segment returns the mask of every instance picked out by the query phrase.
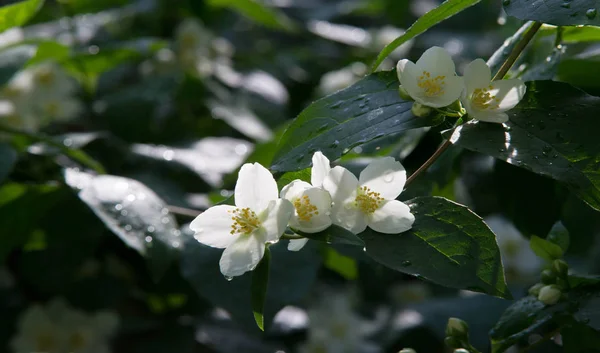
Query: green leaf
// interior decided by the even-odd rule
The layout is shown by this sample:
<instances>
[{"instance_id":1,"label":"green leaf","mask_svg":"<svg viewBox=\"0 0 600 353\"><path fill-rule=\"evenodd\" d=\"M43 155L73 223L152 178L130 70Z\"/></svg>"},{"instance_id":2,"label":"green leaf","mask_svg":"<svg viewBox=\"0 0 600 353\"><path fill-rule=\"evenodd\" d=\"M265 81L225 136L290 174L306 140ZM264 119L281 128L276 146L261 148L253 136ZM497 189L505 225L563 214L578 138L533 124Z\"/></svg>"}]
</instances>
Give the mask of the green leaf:
<instances>
[{"instance_id":1,"label":"green leaf","mask_svg":"<svg viewBox=\"0 0 600 353\"><path fill-rule=\"evenodd\" d=\"M588 26L583 27L564 27L562 35L562 42L565 43L592 42L590 41L600 41L600 27Z\"/></svg>"},{"instance_id":2,"label":"green leaf","mask_svg":"<svg viewBox=\"0 0 600 353\"><path fill-rule=\"evenodd\" d=\"M364 241L360 237L349 231L339 226L335 225L331 225L331 226L324 230L320 232L314 233L307 233L297 230L293 230L298 234L310 239L322 242L329 244L341 244L359 246L364 247Z\"/></svg>"},{"instance_id":3,"label":"green leaf","mask_svg":"<svg viewBox=\"0 0 600 353\"><path fill-rule=\"evenodd\" d=\"M311 168L307 168L302 170L294 172L287 172L282 175L277 181L278 188L281 189L293 181L298 179L310 183L311 181Z\"/></svg>"},{"instance_id":4,"label":"green leaf","mask_svg":"<svg viewBox=\"0 0 600 353\"><path fill-rule=\"evenodd\" d=\"M563 254L561 247L547 240L538 237L534 235L530 239L530 246L536 255L548 261L553 261L553 260L562 258Z\"/></svg>"},{"instance_id":5,"label":"green leaf","mask_svg":"<svg viewBox=\"0 0 600 353\"><path fill-rule=\"evenodd\" d=\"M519 105L509 112L509 121L504 124L473 122L460 126L451 134L449 130L445 134L454 144L474 151L490 155L512 164L565 183L574 193L593 208L600 211L600 148L596 131L600 131L600 120L596 118L600 111L600 98L591 96L567 84L549 81L535 81L527 83L527 93Z\"/></svg>"},{"instance_id":6,"label":"green leaf","mask_svg":"<svg viewBox=\"0 0 600 353\"><path fill-rule=\"evenodd\" d=\"M571 57L567 59L562 60L558 67L557 78L561 81L583 88L596 88L600 86L600 72L594 69L600 65L600 58L593 56L592 57L586 58Z\"/></svg>"},{"instance_id":7,"label":"green leaf","mask_svg":"<svg viewBox=\"0 0 600 353\"><path fill-rule=\"evenodd\" d=\"M6 179L11 172L17 160L17 154L15 150L8 144L4 143L0 143L0 184Z\"/></svg>"},{"instance_id":8,"label":"green leaf","mask_svg":"<svg viewBox=\"0 0 600 353\"><path fill-rule=\"evenodd\" d=\"M271 256L269 248L266 247L263 259L259 263L252 273L251 297L252 305L252 309L255 321L258 327L264 332L264 314L265 302L268 288L269 270Z\"/></svg>"},{"instance_id":9,"label":"green leaf","mask_svg":"<svg viewBox=\"0 0 600 353\"><path fill-rule=\"evenodd\" d=\"M557 245L561 248L564 254L568 249L570 244L570 239L569 232L563 224L563 223L559 221L554 224L550 232L546 238L549 241Z\"/></svg>"},{"instance_id":10,"label":"green leaf","mask_svg":"<svg viewBox=\"0 0 600 353\"><path fill-rule=\"evenodd\" d=\"M556 0L533 1L525 0L503 0L504 8L508 15L523 20L531 20L559 26L582 25L600 25L600 18L598 14L600 7L596 0L583 0L571 2L572 1Z\"/></svg>"},{"instance_id":11,"label":"green leaf","mask_svg":"<svg viewBox=\"0 0 600 353\"><path fill-rule=\"evenodd\" d=\"M430 28L442 21L457 14L465 9L478 3L481 0L446 0L436 8L428 12L422 16L410 26L404 34L394 40L383 49L379 54L372 68L374 72L387 56L388 56L397 48L409 40L426 31Z\"/></svg>"},{"instance_id":12,"label":"green leaf","mask_svg":"<svg viewBox=\"0 0 600 353\"><path fill-rule=\"evenodd\" d=\"M0 32L6 31L8 29L26 24L37 12L42 6L45 0L28 0L1 7L0 10Z\"/></svg>"},{"instance_id":13,"label":"green leaf","mask_svg":"<svg viewBox=\"0 0 600 353\"><path fill-rule=\"evenodd\" d=\"M324 266L329 269L339 274L343 277L348 280L355 280L358 275L358 270L356 260L352 258L343 255L338 252L330 247L325 248L325 259Z\"/></svg>"},{"instance_id":14,"label":"green leaf","mask_svg":"<svg viewBox=\"0 0 600 353\"><path fill-rule=\"evenodd\" d=\"M168 212L167 205L153 191L143 184L135 180L123 177L108 175L101 175L97 176L74 169L66 169L64 173L65 181L68 185L78 191L78 196L114 234L120 237L126 245L134 249L147 258L149 269L155 280L160 279L170 265L182 243L179 230L173 216Z\"/></svg>"},{"instance_id":15,"label":"green leaf","mask_svg":"<svg viewBox=\"0 0 600 353\"><path fill-rule=\"evenodd\" d=\"M564 349L564 353L596 353L600 352L600 332L597 331L582 323L575 323L564 328L560 332Z\"/></svg>"},{"instance_id":16,"label":"green leaf","mask_svg":"<svg viewBox=\"0 0 600 353\"><path fill-rule=\"evenodd\" d=\"M69 56L70 52L69 46L64 45L58 42L52 41L46 41L39 44L37 48L36 54L27 62L26 66L29 66L37 64L47 60L60 61L64 60Z\"/></svg>"},{"instance_id":17,"label":"green leaf","mask_svg":"<svg viewBox=\"0 0 600 353\"><path fill-rule=\"evenodd\" d=\"M316 101L300 113L288 128L280 140L278 150L272 163L272 169L279 172L300 170L310 166L313 153L319 150L332 160L340 157L354 147L387 135L401 132L406 130L436 125L435 117L422 118L416 117L410 112L413 102L401 100L398 91L399 84L395 71L385 71L369 75L352 86Z\"/></svg>"},{"instance_id":18,"label":"green leaf","mask_svg":"<svg viewBox=\"0 0 600 353\"><path fill-rule=\"evenodd\" d=\"M533 21L529 21L520 27L511 37L507 38L499 48L492 55L487 62L488 66L490 66L492 74L495 74L510 55L517 43L521 41L525 35L534 23Z\"/></svg>"},{"instance_id":19,"label":"green leaf","mask_svg":"<svg viewBox=\"0 0 600 353\"><path fill-rule=\"evenodd\" d=\"M440 197L418 197L406 202L417 219L409 231L398 234L381 234L368 229L361 234L365 242L367 255L386 266L398 271L417 276L448 287L471 290L505 298L512 298L507 287L499 251L494 234L480 218L466 207Z\"/></svg>"},{"instance_id":20,"label":"green leaf","mask_svg":"<svg viewBox=\"0 0 600 353\"><path fill-rule=\"evenodd\" d=\"M600 276L580 275L569 275L568 278L568 283L570 288L573 289L581 287L585 287L594 286L598 284L600 284Z\"/></svg>"},{"instance_id":21,"label":"green leaf","mask_svg":"<svg viewBox=\"0 0 600 353\"><path fill-rule=\"evenodd\" d=\"M232 9L261 25L269 28L290 31L295 31L296 27L295 23L283 13L268 7L254 0L207 0L208 5L215 7L227 7Z\"/></svg>"}]
</instances>

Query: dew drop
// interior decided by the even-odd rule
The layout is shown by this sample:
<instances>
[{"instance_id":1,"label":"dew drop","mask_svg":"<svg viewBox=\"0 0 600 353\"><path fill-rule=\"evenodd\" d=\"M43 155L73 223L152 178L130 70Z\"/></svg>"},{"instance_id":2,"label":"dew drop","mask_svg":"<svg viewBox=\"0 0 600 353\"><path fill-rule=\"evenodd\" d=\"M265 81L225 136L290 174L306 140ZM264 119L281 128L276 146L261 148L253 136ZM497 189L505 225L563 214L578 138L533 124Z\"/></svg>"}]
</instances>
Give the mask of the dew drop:
<instances>
[{"instance_id":1,"label":"dew drop","mask_svg":"<svg viewBox=\"0 0 600 353\"><path fill-rule=\"evenodd\" d=\"M391 173L389 173L384 176L383 180L388 183L392 182L394 179L394 175Z\"/></svg>"},{"instance_id":2,"label":"dew drop","mask_svg":"<svg viewBox=\"0 0 600 353\"><path fill-rule=\"evenodd\" d=\"M147 227L147 231L150 233L156 232L154 231L156 230L154 226L151 225Z\"/></svg>"},{"instance_id":3,"label":"dew drop","mask_svg":"<svg viewBox=\"0 0 600 353\"><path fill-rule=\"evenodd\" d=\"M560 5L562 8L566 8L566 9L570 8L570 4L566 2Z\"/></svg>"},{"instance_id":4,"label":"dew drop","mask_svg":"<svg viewBox=\"0 0 600 353\"><path fill-rule=\"evenodd\" d=\"M401 265L404 267L408 267L412 265L411 261L407 260L403 261L402 261Z\"/></svg>"},{"instance_id":5,"label":"dew drop","mask_svg":"<svg viewBox=\"0 0 600 353\"><path fill-rule=\"evenodd\" d=\"M132 231L132 226L130 225L125 225L124 228L124 230L130 232L128 231Z\"/></svg>"},{"instance_id":6,"label":"dew drop","mask_svg":"<svg viewBox=\"0 0 600 353\"><path fill-rule=\"evenodd\" d=\"M146 236L145 239L146 243L151 243L153 240L154 239L150 236Z\"/></svg>"},{"instance_id":7,"label":"dew drop","mask_svg":"<svg viewBox=\"0 0 600 353\"><path fill-rule=\"evenodd\" d=\"M121 204L117 204L114 206L115 210L120 211L124 208L123 207Z\"/></svg>"},{"instance_id":8,"label":"dew drop","mask_svg":"<svg viewBox=\"0 0 600 353\"><path fill-rule=\"evenodd\" d=\"M503 0L503 5L505 6L509 6L511 2L511 0Z\"/></svg>"},{"instance_id":9,"label":"dew drop","mask_svg":"<svg viewBox=\"0 0 600 353\"><path fill-rule=\"evenodd\" d=\"M591 20L595 18L597 14L597 10L593 8L591 8L586 11L586 17Z\"/></svg>"},{"instance_id":10,"label":"dew drop","mask_svg":"<svg viewBox=\"0 0 600 353\"><path fill-rule=\"evenodd\" d=\"M502 148L501 147L498 151L501 153L507 152L506 151L506 149Z\"/></svg>"},{"instance_id":11,"label":"dew drop","mask_svg":"<svg viewBox=\"0 0 600 353\"><path fill-rule=\"evenodd\" d=\"M228 276L224 276L224 277L227 281L231 281L233 278L234 277Z\"/></svg>"}]
</instances>

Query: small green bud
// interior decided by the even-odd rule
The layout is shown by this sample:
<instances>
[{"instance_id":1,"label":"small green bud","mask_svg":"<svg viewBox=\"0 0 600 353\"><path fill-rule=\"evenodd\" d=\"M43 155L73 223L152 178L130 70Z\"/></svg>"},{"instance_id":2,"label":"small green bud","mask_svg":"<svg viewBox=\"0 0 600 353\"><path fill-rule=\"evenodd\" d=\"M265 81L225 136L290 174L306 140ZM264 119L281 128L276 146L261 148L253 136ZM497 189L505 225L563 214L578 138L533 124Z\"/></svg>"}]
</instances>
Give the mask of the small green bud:
<instances>
[{"instance_id":1,"label":"small green bud","mask_svg":"<svg viewBox=\"0 0 600 353\"><path fill-rule=\"evenodd\" d=\"M413 101L413 99L405 88L400 85L399 88L399 94L402 99L406 101Z\"/></svg>"},{"instance_id":2,"label":"small green bud","mask_svg":"<svg viewBox=\"0 0 600 353\"><path fill-rule=\"evenodd\" d=\"M556 284L558 288L562 291L566 290L569 288L569 284L567 279L563 278L558 278Z\"/></svg>"},{"instance_id":3,"label":"small green bud","mask_svg":"<svg viewBox=\"0 0 600 353\"><path fill-rule=\"evenodd\" d=\"M451 337L464 338L468 336L469 329L467 323L457 318L449 318L446 328L446 336Z\"/></svg>"},{"instance_id":4,"label":"small green bud","mask_svg":"<svg viewBox=\"0 0 600 353\"><path fill-rule=\"evenodd\" d=\"M398 352L399 353L416 353L416 351L414 349L410 348L405 348Z\"/></svg>"},{"instance_id":5,"label":"small green bud","mask_svg":"<svg viewBox=\"0 0 600 353\"><path fill-rule=\"evenodd\" d=\"M569 268L568 264L563 260L562 259L558 259L553 261L553 269L560 277L564 277L567 276Z\"/></svg>"},{"instance_id":6,"label":"small green bud","mask_svg":"<svg viewBox=\"0 0 600 353\"><path fill-rule=\"evenodd\" d=\"M411 111L415 116L420 117L426 117L430 115L432 113L433 109L427 106L421 104L417 102L414 102Z\"/></svg>"},{"instance_id":7,"label":"small green bud","mask_svg":"<svg viewBox=\"0 0 600 353\"><path fill-rule=\"evenodd\" d=\"M541 288L545 286L545 284L539 283L538 283L534 285L529 289L528 293L533 296L537 297L538 296L541 289Z\"/></svg>"},{"instance_id":8,"label":"small green bud","mask_svg":"<svg viewBox=\"0 0 600 353\"><path fill-rule=\"evenodd\" d=\"M556 283L556 277L552 270L543 270L541 274L541 282L548 285Z\"/></svg>"},{"instance_id":9,"label":"small green bud","mask_svg":"<svg viewBox=\"0 0 600 353\"><path fill-rule=\"evenodd\" d=\"M548 285L543 287L542 287L540 291L538 296L538 300L539 300L546 305L551 305L555 304L560 300L562 293L560 289L555 285Z\"/></svg>"},{"instance_id":10,"label":"small green bud","mask_svg":"<svg viewBox=\"0 0 600 353\"><path fill-rule=\"evenodd\" d=\"M461 345L461 341L454 337L446 337L444 340L446 346L452 349L461 348L462 344Z\"/></svg>"},{"instance_id":11,"label":"small green bud","mask_svg":"<svg viewBox=\"0 0 600 353\"><path fill-rule=\"evenodd\" d=\"M462 106L460 100L456 100L451 104L447 107L452 111L460 112L462 108Z\"/></svg>"}]
</instances>

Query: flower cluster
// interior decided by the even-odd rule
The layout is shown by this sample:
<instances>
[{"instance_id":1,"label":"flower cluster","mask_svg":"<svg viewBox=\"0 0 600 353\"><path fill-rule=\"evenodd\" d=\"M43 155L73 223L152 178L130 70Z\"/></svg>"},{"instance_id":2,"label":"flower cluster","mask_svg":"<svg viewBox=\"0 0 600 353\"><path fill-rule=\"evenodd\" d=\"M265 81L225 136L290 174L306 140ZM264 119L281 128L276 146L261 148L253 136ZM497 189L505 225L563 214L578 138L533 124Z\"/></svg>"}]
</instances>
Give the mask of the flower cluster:
<instances>
[{"instance_id":1,"label":"flower cluster","mask_svg":"<svg viewBox=\"0 0 600 353\"><path fill-rule=\"evenodd\" d=\"M66 121L77 117L83 109L81 102L74 96L76 89L76 83L60 66L51 62L46 62L17 73L0 93L0 123L16 128L32 132L38 131L42 127L53 121Z\"/></svg>"},{"instance_id":2,"label":"flower cluster","mask_svg":"<svg viewBox=\"0 0 600 353\"><path fill-rule=\"evenodd\" d=\"M238 276L255 268L263 257L266 244L277 242L288 227L300 233L314 233L322 231L335 224L355 234L362 232L368 227L380 233L397 234L410 229L415 219L408 206L396 199L403 190L406 180L406 172L401 164L390 157L384 157L371 163L363 170L358 178L341 166L331 168L329 160L320 152L316 152L312 157L311 183L296 179L284 187L279 195L275 180L269 171L258 163L242 165L234 191L235 206L219 205L210 208L196 218L190 225L198 241L212 247L225 249L220 261L221 272L227 277ZM295 251L299 250L308 242L305 238L291 241L287 249Z\"/></svg>"},{"instance_id":3,"label":"flower cluster","mask_svg":"<svg viewBox=\"0 0 600 353\"><path fill-rule=\"evenodd\" d=\"M19 321L17 334L12 340L11 345L13 353L29 353L34 352L57 353L67 352L76 353L106 353L110 352L109 340L114 333L118 325L118 317L112 312L101 312L91 315L72 308L61 299L54 299L45 306L35 305L28 308L22 315Z\"/></svg>"},{"instance_id":4,"label":"flower cluster","mask_svg":"<svg viewBox=\"0 0 600 353\"><path fill-rule=\"evenodd\" d=\"M403 91L407 93L417 104L413 111L418 113L422 106L434 108L442 108L450 105L459 99L469 116L480 121L503 123L509 119L506 112L516 106L525 94L526 87L520 79L512 79L492 81L490 68L483 59L475 59L465 68L464 77L456 76L455 65L450 56L442 47L432 47L423 53L420 59L415 63L405 59L398 62L397 67L397 74Z\"/></svg>"}]
</instances>

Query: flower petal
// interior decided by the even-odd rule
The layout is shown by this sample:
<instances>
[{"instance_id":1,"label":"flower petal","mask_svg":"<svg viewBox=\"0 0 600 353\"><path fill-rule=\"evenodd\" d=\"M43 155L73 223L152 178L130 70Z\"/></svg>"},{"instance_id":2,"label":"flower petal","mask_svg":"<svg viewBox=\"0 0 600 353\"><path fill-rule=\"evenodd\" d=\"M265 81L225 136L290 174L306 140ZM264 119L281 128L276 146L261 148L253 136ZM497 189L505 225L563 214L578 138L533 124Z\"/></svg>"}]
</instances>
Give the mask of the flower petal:
<instances>
[{"instance_id":1,"label":"flower petal","mask_svg":"<svg viewBox=\"0 0 600 353\"><path fill-rule=\"evenodd\" d=\"M281 193L281 198L288 199L291 203L296 198L301 197L306 189L312 188L312 185L302 180L296 179L291 182L282 188Z\"/></svg>"},{"instance_id":2,"label":"flower petal","mask_svg":"<svg viewBox=\"0 0 600 353\"><path fill-rule=\"evenodd\" d=\"M495 111L483 111L475 110L470 113L471 117L477 120L486 122L495 123L505 123L510 119L506 113Z\"/></svg>"},{"instance_id":3,"label":"flower petal","mask_svg":"<svg viewBox=\"0 0 600 353\"><path fill-rule=\"evenodd\" d=\"M429 97L422 94L419 99L415 98L416 101L422 104L430 107L439 108L445 107L451 104L460 98L462 93L464 89L464 81L462 77L454 76L447 76L444 80L446 82L442 93L437 96L433 96Z\"/></svg>"},{"instance_id":4,"label":"flower petal","mask_svg":"<svg viewBox=\"0 0 600 353\"><path fill-rule=\"evenodd\" d=\"M440 47L434 46L425 51L420 58L416 63L417 67L421 70L425 70L431 73L439 73L448 75L450 74L455 75L455 65L449 53L444 49Z\"/></svg>"},{"instance_id":5,"label":"flower petal","mask_svg":"<svg viewBox=\"0 0 600 353\"><path fill-rule=\"evenodd\" d=\"M285 199L278 199L269 202L267 209L263 211L259 217L262 225L262 229L264 230L265 242L277 242L285 230L294 211L292 203Z\"/></svg>"},{"instance_id":6,"label":"flower petal","mask_svg":"<svg viewBox=\"0 0 600 353\"><path fill-rule=\"evenodd\" d=\"M309 239L308 238L304 238L302 239L296 239L290 240L289 244L287 249L290 251L298 251L302 249L305 246Z\"/></svg>"},{"instance_id":7,"label":"flower petal","mask_svg":"<svg viewBox=\"0 0 600 353\"><path fill-rule=\"evenodd\" d=\"M354 199L351 199L345 202L334 203L331 213L331 219L333 223L355 234L360 233L366 229L368 221L367 222L367 217L359 208L354 205Z\"/></svg>"},{"instance_id":8,"label":"flower petal","mask_svg":"<svg viewBox=\"0 0 600 353\"><path fill-rule=\"evenodd\" d=\"M254 269L258 264L264 255L265 247L264 235L259 232L255 232L250 235L239 236L238 239L225 249L219 263L221 272L224 276L229 277L239 276Z\"/></svg>"},{"instance_id":9,"label":"flower petal","mask_svg":"<svg viewBox=\"0 0 600 353\"><path fill-rule=\"evenodd\" d=\"M417 80L418 73L417 71L417 67L414 63L409 61L405 59L406 60L400 60L397 65L397 73L400 83L409 95L414 99L422 95L422 90L418 87Z\"/></svg>"},{"instance_id":10,"label":"flower petal","mask_svg":"<svg viewBox=\"0 0 600 353\"><path fill-rule=\"evenodd\" d=\"M518 104L525 94L526 90L526 85L519 79L509 79L505 80L494 81L492 84L492 88L489 92L497 98L495 99L499 99L499 108L496 110L503 112L513 108Z\"/></svg>"},{"instance_id":11,"label":"flower petal","mask_svg":"<svg viewBox=\"0 0 600 353\"><path fill-rule=\"evenodd\" d=\"M334 203L345 201L350 198L355 194L359 185L358 179L348 170L340 166L337 166L332 169L323 182L324 189L329 192Z\"/></svg>"},{"instance_id":12,"label":"flower petal","mask_svg":"<svg viewBox=\"0 0 600 353\"><path fill-rule=\"evenodd\" d=\"M229 234L232 229L232 216L230 212L236 209L236 207L227 205L218 205L208 209L198 216L190 223L189 228L195 232L194 236L196 240L205 245L217 248L226 248L237 239L238 235Z\"/></svg>"},{"instance_id":13,"label":"flower petal","mask_svg":"<svg viewBox=\"0 0 600 353\"><path fill-rule=\"evenodd\" d=\"M331 170L330 163L329 159L325 156L319 150L313 154L312 160L311 179L311 184L316 187L321 187L326 176L329 172Z\"/></svg>"},{"instance_id":14,"label":"flower petal","mask_svg":"<svg viewBox=\"0 0 600 353\"><path fill-rule=\"evenodd\" d=\"M290 201L294 202L295 211L289 223L290 227L308 233L314 233L319 232L329 227L332 223L330 218L332 201L329 193L321 188L310 187L295 199ZM315 207L316 209L307 213L305 207ZM302 217L298 216L300 212L306 212Z\"/></svg>"},{"instance_id":15,"label":"flower petal","mask_svg":"<svg viewBox=\"0 0 600 353\"><path fill-rule=\"evenodd\" d=\"M414 215L410 212L410 208L405 204L396 200L388 201L378 209L369 217L368 226L377 232L389 234L397 234L409 230L412 226L415 220Z\"/></svg>"},{"instance_id":16,"label":"flower petal","mask_svg":"<svg viewBox=\"0 0 600 353\"><path fill-rule=\"evenodd\" d=\"M486 88L490 85L491 79L491 72L490 68L483 59L476 59L467 65L465 69L464 76L464 81L467 95L471 95L475 89L480 88Z\"/></svg>"},{"instance_id":17,"label":"flower petal","mask_svg":"<svg viewBox=\"0 0 600 353\"><path fill-rule=\"evenodd\" d=\"M238 179L235 188L235 202L236 206L244 208L249 208L255 211L263 210L268 206L269 201L278 199L278 190L277 185L271 173L264 167L258 163L246 163L241 168L238 175Z\"/></svg>"},{"instance_id":18,"label":"flower petal","mask_svg":"<svg viewBox=\"0 0 600 353\"><path fill-rule=\"evenodd\" d=\"M383 157L372 162L360 173L359 182L360 186L366 186L373 191L380 193L383 198L387 200L392 200L399 196L403 189L406 181L406 172L401 163L397 161L392 157Z\"/></svg>"}]
</instances>

